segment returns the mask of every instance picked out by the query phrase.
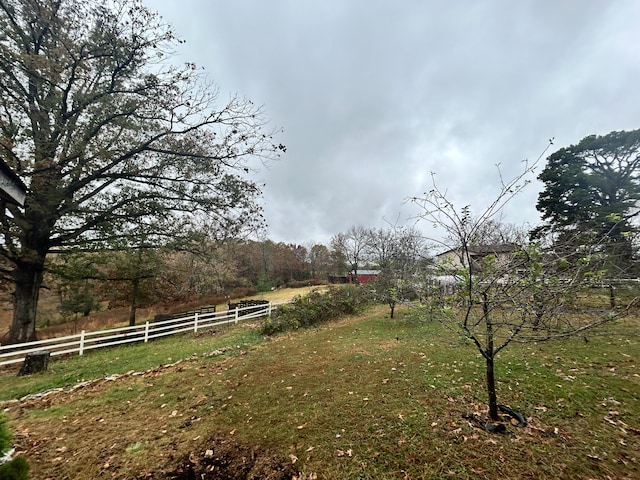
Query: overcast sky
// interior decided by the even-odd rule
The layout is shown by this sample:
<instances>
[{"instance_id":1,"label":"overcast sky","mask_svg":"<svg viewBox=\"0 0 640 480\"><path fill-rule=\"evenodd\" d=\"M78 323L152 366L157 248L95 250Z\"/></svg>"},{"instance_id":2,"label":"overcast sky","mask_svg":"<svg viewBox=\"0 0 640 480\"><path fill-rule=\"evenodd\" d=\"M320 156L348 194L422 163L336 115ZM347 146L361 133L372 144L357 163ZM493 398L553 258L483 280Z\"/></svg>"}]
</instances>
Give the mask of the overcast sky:
<instances>
[{"instance_id":1,"label":"overcast sky","mask_svg":"<svg viewBox=\"0 0 640 480\"><path fill-rule=\"evenodd\" d=\"M331 237L354 226L385 227L390 223L408 224L418 211L404 200L430 190L433 171L438 185L460 209L468 204L477 214L495 197L499 184L498 162L505 179L521 172L523 159L536 160L553 136L554 144L544 157L589 135L640 128L640 2L636 0L268 0L144 0L149 8L160 13L186 43L180 47L178 60L192 61L205 68L224 98L235 92L263 106L272 126L284 129L278 140L289 148L280 161L261 171L269 239L294 243L328 243ZM541 220L535 206L541 186L536 180L507 208L503 222L536 224ZM428 233L432 227L423 223L417 226Z\"/></svg>"}]
</instances>

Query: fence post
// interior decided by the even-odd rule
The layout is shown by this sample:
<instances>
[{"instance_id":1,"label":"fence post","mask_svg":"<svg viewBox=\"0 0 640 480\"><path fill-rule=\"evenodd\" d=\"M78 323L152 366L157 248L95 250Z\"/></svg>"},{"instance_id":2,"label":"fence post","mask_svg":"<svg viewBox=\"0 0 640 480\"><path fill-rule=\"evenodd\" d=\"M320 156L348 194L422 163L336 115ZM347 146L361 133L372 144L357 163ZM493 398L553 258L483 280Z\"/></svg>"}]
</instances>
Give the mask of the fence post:
<instances>
[{"instance_id":1,"label":"fence post","mask_svg":"<svg viewBox=\"0 0 640 480\"><path fill-rule=\"evenodd\" d=\"M145 325L144 336L144 343L148 343L149 333L149 321L146 321Z\"/></svg>"},{"instance_id":2,"label":"fence post","mask_svg":"<svg viewBox=\"0 0 640 480\"><path fill-rule=\"evenodd\" d=\"M85 336L85 330L82 330L81 333L80 337L79 350L79 356L81 356L83 355Z\"/></svg>"},{"instance_id":3,"label":"fence post","mask_svg":"<svg viewBox=\"0 0 640 480\"><path fill-rule=\"evenodd\" d=\"M197 333L198 327L198 319L199 315L198 312L195 312L194 315L194 334Z\"/></svg>"},{"instance_id":4,"label":"fence post","mask_svg":"<svg viewBox=\"0 0 640 480\"><path fill-rule=\"evenodd\" d=\"M272 302L270 301L268 305L268 309L267 316L270 317L271 317L272 311Z\"/></svg>"},{"instance_id":5,"label":"fence post","mask_svg":"<svg viewBox=\"0 0 640 480\"><path fill-rule=\"evenodd\" d=\"M235 321L236 325L238 323L239 315L239 308L240 307L236 306L235 313Z\"/></svg>"}]
</instances>

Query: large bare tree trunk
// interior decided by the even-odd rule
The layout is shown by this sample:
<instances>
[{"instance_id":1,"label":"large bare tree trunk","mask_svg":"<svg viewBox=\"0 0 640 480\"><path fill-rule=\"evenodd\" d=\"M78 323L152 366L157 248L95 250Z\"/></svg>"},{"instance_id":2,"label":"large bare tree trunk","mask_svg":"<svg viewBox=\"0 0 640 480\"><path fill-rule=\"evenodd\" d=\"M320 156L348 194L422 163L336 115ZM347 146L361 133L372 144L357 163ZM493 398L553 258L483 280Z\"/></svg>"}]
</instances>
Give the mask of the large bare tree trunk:
<instances>
[{"instance_id":1,"label":"large bare tree trunk","mask_svg":"<svg viewBox=\"0 0 640 480\"><path fill-rule=\"evenodd\" d=\"M39 291L42 284L43 276L44 258L42 262L26 263L16 266L14 273L15 287L13 299L14 308L12 325L9 337L9 343L21 343L36 340L36 313L39 295Z\"/></svg>"}]
</instances>

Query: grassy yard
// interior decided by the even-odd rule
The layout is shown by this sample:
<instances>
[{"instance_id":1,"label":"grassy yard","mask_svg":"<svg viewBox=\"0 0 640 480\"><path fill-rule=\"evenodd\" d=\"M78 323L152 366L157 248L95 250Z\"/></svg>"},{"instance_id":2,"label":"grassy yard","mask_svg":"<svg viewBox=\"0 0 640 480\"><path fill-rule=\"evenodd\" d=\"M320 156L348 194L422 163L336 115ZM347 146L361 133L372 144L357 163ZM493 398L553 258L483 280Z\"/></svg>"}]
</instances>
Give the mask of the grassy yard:
<instances>
[{"instance_id":1,"label":"grassy yard","mask_svg":"<svg viewBox=\"0 0 640 480\"><path fill-rule=\"evenodd\" d=\"M382 306L360 316L343 319L318 328L265 339L247 324L211 334L170 338L148 344L94 352L82 358L54 359L49 372L20 379L11 370L0 375L0 395L14 431L15 442L31 463L33 479L172 478L176 467L212 453L214 457L233 448L244 460L259 451L267 452L292 466L302 479L579 479L640 479L640 353L639 322L634 318L582 337L561 342L511 346L498 357L497 370L499 401L525 414L529 423L525 428L510 424L506 434L490 434L471 425L462 415L485 412L483 363L475 348L452 336L438 324L410 320L402 308L393 321ZM11 401L26 394L96 379L74 390L55 391L45 397Z\"/></svg>"}]
</instances>

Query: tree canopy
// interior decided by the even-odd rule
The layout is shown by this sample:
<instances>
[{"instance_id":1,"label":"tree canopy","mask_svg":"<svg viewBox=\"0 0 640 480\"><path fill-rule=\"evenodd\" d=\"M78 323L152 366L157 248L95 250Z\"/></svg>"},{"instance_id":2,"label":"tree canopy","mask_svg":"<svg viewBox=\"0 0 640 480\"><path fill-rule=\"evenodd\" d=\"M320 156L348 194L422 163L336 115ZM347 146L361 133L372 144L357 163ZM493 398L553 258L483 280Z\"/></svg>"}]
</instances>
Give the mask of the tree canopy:
<instances>
[{"instance_id":1,"label":"tree canopy","mask_svg":"<svg viewBox=\"0 0 640 480\"><path fill-rule=\"evenodd\" d=\"M1 255L5 260L4 276L15 283L13 324L10 339L15 342L35 338L35 311L47 253L58 250L106 248L112 240L135 244L138 232L143 232L146 241L174 240L188 232L193 216L207 218L209 223L231 235L248 225L262 222L257 200L261 187L243 175L253 167L254 160L275 158L286 148L273 140L273 132L266 130L262 110L246 99L234 97L220 103L219 92L195 65L174 66L170 55L180 42L160 17L135 0L116 0L106 3L93 0L0 0L0 156L30 187L23 209L10 204L0 214Z\"/></svg>"},{"instance_id":2,"label":"tree canopy","mask_svg":"<svg viewBox=\"0 0 640 480\"><path fill-rule=\"evenodd\" d=\"M636 229L631 220L638 214L637 204L640 199L640 130L628 131L615 131L603 136L592 135L585 138L577 144L559 150L547 158L547 165L537 178L544 183L544 189L539 195L537 206L547 224L544 229L559 231L566 237L570 235L579 243L587 243L596 239L604 239L609 253L617 257L616 263L627 264L632 254L630 236Z\"/></svg>"}]
</instances>

